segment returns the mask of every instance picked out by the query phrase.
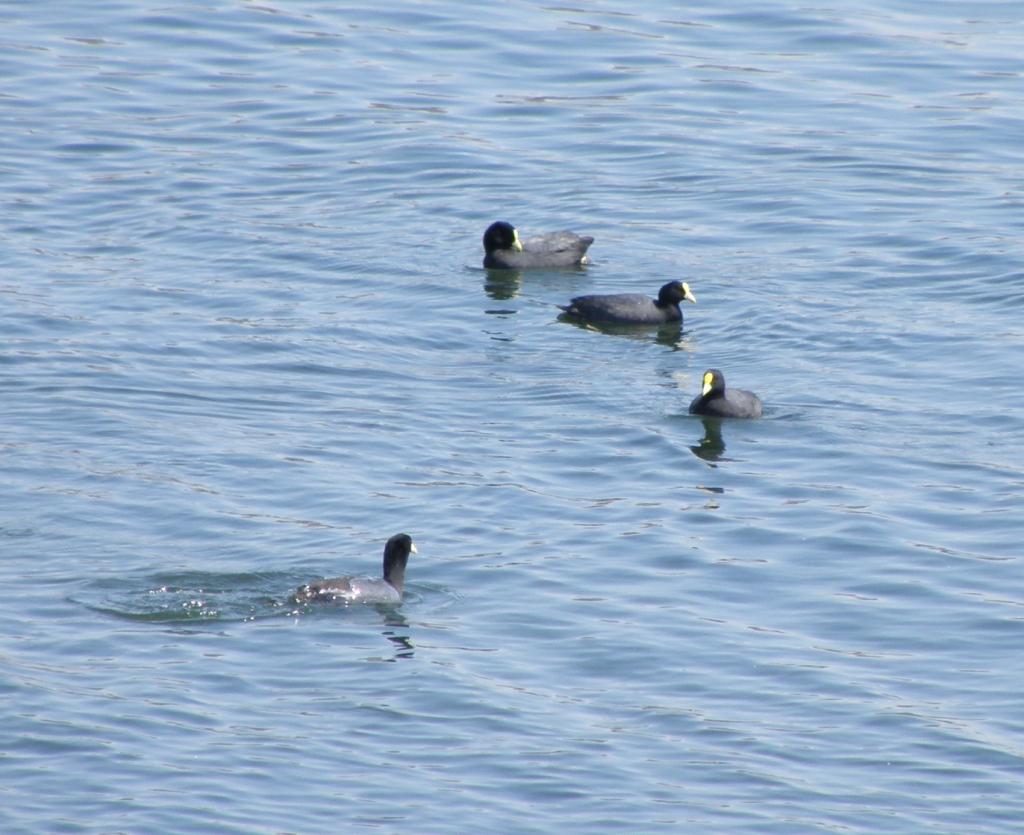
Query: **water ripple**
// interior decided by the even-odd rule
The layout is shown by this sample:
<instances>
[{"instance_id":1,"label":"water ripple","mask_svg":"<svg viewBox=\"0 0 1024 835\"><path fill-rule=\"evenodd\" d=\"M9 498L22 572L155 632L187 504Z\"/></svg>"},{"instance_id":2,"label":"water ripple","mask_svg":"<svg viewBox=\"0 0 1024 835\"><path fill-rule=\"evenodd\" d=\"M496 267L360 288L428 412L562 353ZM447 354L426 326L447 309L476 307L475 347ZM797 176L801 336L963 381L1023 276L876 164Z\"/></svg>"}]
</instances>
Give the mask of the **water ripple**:
<instances>
[{"instance_id":1,"label":"water ripple","mask_svg":"<svg viewBox=\"0 0 1024 835\"><path fill-rule=\"evenodd\" d=\"M1001 4L857 4L839 9L707 3L678 14L644 1L624 9L507 4L473 16L456 4L329 8L320 4L139 6L67 3L59 15L1 9L0 220L5 254L0 382L3 395L1 688L8 698L4 830L252 831L272 820L295 832L354 826L445 833L460 813L482 831L1008 831L1021 818L1018 632L1021 627L1021 324L1019 25ZM321 572L380 568L376 544L350 564L350 543L377 543L397 529L413 533L422 553L401 608L288 606L290 590ZM681 332L602 332L558 322L558 305L583 292L648 292L678 276L700 297ZM480 234L497 217L531 231L570 228L595 236L592 266L575 271L482 271ZM764 420L713 425L685 413L708 366L766 400Z\"/></svg>"}]
</instances>

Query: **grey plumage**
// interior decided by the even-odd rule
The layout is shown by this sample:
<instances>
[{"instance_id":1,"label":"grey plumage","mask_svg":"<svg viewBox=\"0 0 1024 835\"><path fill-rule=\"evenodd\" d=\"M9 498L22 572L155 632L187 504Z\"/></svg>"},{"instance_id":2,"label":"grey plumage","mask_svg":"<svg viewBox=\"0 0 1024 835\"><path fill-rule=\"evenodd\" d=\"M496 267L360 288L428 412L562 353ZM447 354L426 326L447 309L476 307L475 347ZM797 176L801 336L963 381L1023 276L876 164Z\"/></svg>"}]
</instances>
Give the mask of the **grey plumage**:
<instances>
[{"instance_id":1,"label":"grey plumage","mask_svg":"<svg viewBox=\"0 0 1024 835\"><path fill-rule=\"evenodd\" d=\"M757 418L762 415L763 408L761 399L753 392L734 388L726 388L724 376L719 369L709 369L703 374L702 391L690 404L689 413L713 417Z\"/></svg>"},{"instance_id":2,"label":"grey plumage","mask_svg":"<svg viewBox=\"0 0 1024 835\"><path fill-rule=\"evenodd\" d=\"M683 316L679 306L682 301L697 302L686 282L673 281L661 286L657 300L642 294L625 294L589 295L572 298L570 304L561 307L567 317L597 324L628 325L653 325L677 322L682 324Z\"/></svg>"},{"instance_id":3,"label":"grey plumage","mask_svg":"<svg viewBox=\"0 0 1024 835\"><path fill-rule=\"evenodd\" d=\"M292 603L341 600L346 602L399 603L402 599L406 566L410 554L418 552L411 538L403 533L391 537L385 545L383 560L383 579L370 579L352 576L344 576L317 580L300 587L292 596Z\"/></svg>"},{"instance_id":4,"label":"grey plumage","mask_svg":"<svg viewBox=\"0 0 1024 835\"><path fill-rule=\"evenodd\" d=\"M590 236L582 236L569 231L554 232L520 239L516 228L503 220L492 224L484 233L483 242L485 251L484 266L490 269L525 269L577 267L588 263L587 251L594 239Z\"/></svg>"}]
</instances>

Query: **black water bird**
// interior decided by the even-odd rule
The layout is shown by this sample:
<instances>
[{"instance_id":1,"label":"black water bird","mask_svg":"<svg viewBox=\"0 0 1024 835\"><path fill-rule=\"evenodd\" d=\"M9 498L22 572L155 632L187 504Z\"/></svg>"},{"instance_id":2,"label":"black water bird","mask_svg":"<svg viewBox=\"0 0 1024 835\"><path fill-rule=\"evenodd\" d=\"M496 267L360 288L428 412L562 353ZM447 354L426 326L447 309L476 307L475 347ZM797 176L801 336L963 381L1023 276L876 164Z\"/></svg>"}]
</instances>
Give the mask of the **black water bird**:
<instances>
[{"instance_id":1,"label":"black water bird","mask_svg":"<svg viewBox=\"0 0 1024 835\"><path fill-rule=\"evenodd\" d=\"M334 578L321 579L307 584L299 588L292 597L292 602L335 601L398 604L402 599L406 567L410 554L419 553L409 534L400 533L393 536L385 544L383 558L383 578L371 579L348 575Z\"/></svg>"},{"instance_id":2,"label":"black water bird","mask_svg":"<svg viewBox=\"0 0 1024 835\"><path fill-rule=\"evenodd\" d=\"M489 269L518 269L579 267L589 262L586 253L594 238L580 235L567 231L548 233L521 240L515 227L504 221L497 221L489 226L482 237L485 251L483 266Z\"/></svg>"},{"instance_id":3,"label":"black water bird","mask_svg":"<svg viewBox=\"0 0 1024 835\"><path fill-rule=\"evenodd\" d=\"M692 400L688 413L713 417L756 418L762 416L762 402L758 396L750 391L734 388L726 388L724 375L717 368L704 371L701 394Z\"/></svg>"},{"instance_id":4,"label":"black water bird","mask_svg":"<svg viewBox=\"0 0 1024 835\"><path fill-rule=\"evenodd\" d=\"M680 304L683 300L696 304L696 299L686 282L673 281L661 286L656 300L637 293L580 296L573 298L569 304L561 307L566 317L595 324L618 325L657 325L684 322Z\"/></svg>"}]
</instances>

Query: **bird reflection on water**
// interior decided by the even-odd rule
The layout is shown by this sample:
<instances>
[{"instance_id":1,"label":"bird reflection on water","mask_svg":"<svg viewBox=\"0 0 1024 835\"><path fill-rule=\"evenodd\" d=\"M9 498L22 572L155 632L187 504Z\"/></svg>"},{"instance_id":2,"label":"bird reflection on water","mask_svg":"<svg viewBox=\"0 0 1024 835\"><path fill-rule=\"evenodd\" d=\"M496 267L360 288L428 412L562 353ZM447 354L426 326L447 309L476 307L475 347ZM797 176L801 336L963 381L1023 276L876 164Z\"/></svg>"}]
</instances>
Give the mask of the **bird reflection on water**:
<instances>
[{"instance_id":1,"label":"bird reflection on water","mask_svg":"<svg viewBox=\"0 0 1024 835\"><path fill-rule=\"evenodd\" d=\"M713 464L721 459L726 447L722 434L722 420L718 418L705 417L700 419L704 429L704 435L696 445L691 445L690 448L694 455L703 460Z\"/></svg>"},{"instance_id":2,"label":"bird reflection on water","mask_svg":"<svg viewBox=\"0 0 1024 835\"><path fill-rule=\"evenodd\" d=\"M658 326L638 327L634 325L624 325L583 321L567 316L563 313L558 316L558 321L563 322L588 331L644 342L651 341L653 332L653 342L678 351L683 347L683 328L681 323L677 322L664 323Z\"/></svg>"},{"instance_id":3,"label":"bird reflection on water","mask_svg":"<svg viewBox=\"0 0 1024 835\"><path fill-rule=\"evenodd\" d=\"M396 629L408 633L409 625L406 619L396 611L392 610L388 613L385 623L386 628L382 631L382 635L394 646L394 657L381 659L390 662L395 662L399 660L408 660L413 658L415 653L414 645L409 634L400 634Z\"/></svg>"},{"instance_id":4,"label":"bird reflection on water","mask_svg":"<svg viewBox=\"0 0 1024 835\"><path fill-rule=\"evenodd\" d=\"M485 269L484 292L492 299L498 301L506 301L516 298L519 294L524 271L509 269Z\"/></svg>"}]
</instances>

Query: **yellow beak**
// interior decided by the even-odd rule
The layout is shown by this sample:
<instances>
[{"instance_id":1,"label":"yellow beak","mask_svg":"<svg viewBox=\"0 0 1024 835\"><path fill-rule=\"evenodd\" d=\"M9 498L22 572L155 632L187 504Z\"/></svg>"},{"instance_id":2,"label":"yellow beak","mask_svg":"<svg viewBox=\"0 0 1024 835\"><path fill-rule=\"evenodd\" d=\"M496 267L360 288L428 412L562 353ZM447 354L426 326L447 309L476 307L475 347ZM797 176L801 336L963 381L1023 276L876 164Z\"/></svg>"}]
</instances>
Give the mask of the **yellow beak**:
<instances>
[{"instance_id":1,"label":"yellow beak","mask_svg":"<svg viewBox=\"0 0 1024 835\"><path fill-rule=\"evenodd\" d=\"M709 374L705 374L703 380L702 396L706 396L712 389L713 385L713 375Z\"/></svg>"},{"instance_id":2,"label":"yellow beak","mask_svg":"<svg viewBox=\"0 0 1024 835\"><path fill-rule=\"evenodd\" d=\"M692 293L688 284L684 282L682 286L684 293L684 299L692 303L696 304L697 302L696 298Z\"/></svg>"}]
</instances>

